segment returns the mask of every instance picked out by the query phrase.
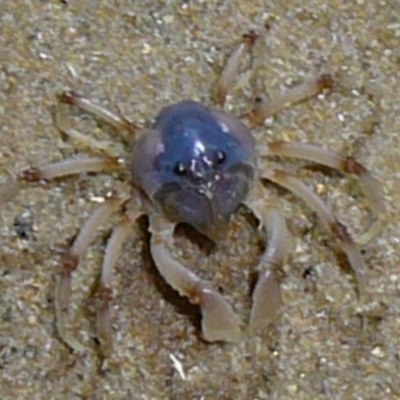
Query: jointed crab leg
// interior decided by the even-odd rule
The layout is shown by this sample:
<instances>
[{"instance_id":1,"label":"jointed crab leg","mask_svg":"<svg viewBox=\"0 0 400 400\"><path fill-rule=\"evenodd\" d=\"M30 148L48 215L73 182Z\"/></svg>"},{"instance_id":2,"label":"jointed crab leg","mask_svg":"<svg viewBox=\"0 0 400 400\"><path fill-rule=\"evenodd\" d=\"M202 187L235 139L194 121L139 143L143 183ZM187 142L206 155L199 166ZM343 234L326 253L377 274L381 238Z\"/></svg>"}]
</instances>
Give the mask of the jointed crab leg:
<instances>
[{"instance_id":1,"label":"jointed crab leg","mask_svg":"<svg viewBox=\"0 0 400 400\"><path fill-rule=\"evenodd\" d=\"M239 340L240 336L240 322L231 307L220 293L215 289L211 287L210 283L200 278L180 263L171 255L169 250L172 246L173 240L174 225L168 222L161 217L157 216L153 216L150 221L151 241L151 252L155 263L160 273L166 281L168 283L183 296L187 297L191 303L199 305L202 315L202 330L205 340L212 342L217 341L235 342Z\"/></svg>"},{"instance_id":2,"label":"jointed crab leg","mask_svg":"<svg viewBox=\"0 0 400 400\"><path fill-rule=\"evenodd\" d=\"M221 74L220 80L217 87L216 98L216 103L223 107L227 94L232 85L234 80L238 73L240 65L244 57L249 53L255 42L258 38L258 34L254 31L250 31L242 36L242 40L238 47L234 51L230 56Z\"/></svg>"},{"instance_id":3,"label":"jointed crab leg","mask_svg":"<svg viewBox=\"0 0 400 400\"><path fill-rule=\"evenodd\" d=\"M108 144L104 142L83 134L71 127L71 122L69 114L69 108L73 105L105 121L120 130L126 130L130 132L134 130L133 126L129 121L118 115L113 113L102 107L95 105L88 100L73 92L64 92L57 97L59 102L55 116L55 124L60 131L72 139L80 143L90 151L104 154L110 157L114 157L115 150Z\"/></svg>"},{"instance_id":4,"label":"jointed crab leg","mask_svg":"<svg viewBox=\"0 0 400 400\"><path fill-rule=\"evenodd\" d=\"M267 118L275 114L284 108L312 97L326 90L332 89L334 81L331 75L327 74L323 74L306 81L291 88L280 94L275 95L270 99L266 100L255 106L248 116L252 125L261 125L265 120Z\"/></svg>"},{"instance_id":5,"label":"jointed crab leg","mask_svg":"<svg viewBox=\"0 0 400 400\"><path fill-rule=\"evenodd\" d=\"M62 268L56 284L55 297L56 320L58 331L63 341L74 350L80 351L84 349L83 345L71 337L66 328L66 322L71 294L71 280L72 274L77 268L80 262L84 256L88 247L94 238L98 228L115 212L116 212L123 203L127 201L126 197L113 196L107 199L96 209L85 223L73 243L64 256L62 262Z\"/></svg>"},{"instance_id":6,"label":"jointed crab leg","mask_svg":"<svg viewBox=\"0 0 400 400\"><path fill-rule=\"evenodd\" d=\"M80 158L69 159L39 167L29 168L19 173L15 179L11 179L0 187L0 206L1 206L13 198L27 183L36 183L48 181L57 178L88 172L106 172L120 169L121 165L118 159L106 157L84 157Z\"/></svg>"},{"instance_id":7,"label":"jointed crab leg","mask_svg":"<svg viewBox=\"0 0 400 400\"><path fill-rule=\"evenodd\" d=\"M58 112L65 113L66 109L62 106L68 105L71 106L75 106L80 109L99 118L118 129L122 130L126 130L130 132L134 129L134 125L127 119L121 115L117 113L112 112L101 106L97 105L93 103L88 99L84 97L73 91L66 91L59 94L57 98L59 102L59 108Z\"/></svg>"},{"instance_id":8,"label":"jointed crab leg","mask_svg":"<svg viewBox=\"0 0 400 400\"><path fill-rule=\"evenodd\" d=\"M249 199L246 203L260 221L261 224L266 228L268 236L267 247L258 265L259 277L253 292L253 304L250 317L249 327L251 334L261 331L274 321L279 313L282 301L281 296L281 291L279 279L277 274L284 263L287 251L287 247L286 226L285 221L279 209L269 206L262 196L261 191L256 189L251 194Z\"/></svg>"},{"instance_id":9,"label":"jointed crab leg","mask_svg":"<svg viewBox=\"0 0 400 400\"><path fill-rule=\"evenodd\" d=\"M114 267L121 252L122 247L127 238L130 233L132 226L136 221L142 212L132 199L127 205L127 210L118 224L114 229L108 241L104 257L101 273L99 292L99 303L97 309L97 334L102 346L102 350L105 356L110 353L112 344L112 336L111 329L112 325L111 316L110 304L112 300L112 284L114 272Z\"/></svg>"},{"instance_id":10,"label":"jointed crab leg","mask_svg":"<svg viewBox=\"0 0 400 400\"><path fill-rule=\"evenodd\" d=\"M371 225L367 231L354 240L359 244L364 245L372 239L382 229L382 220L381 218L385 211L384 202L378 185L369 172L362 164L352 157L346 157L337 152L331 150L325 149L309 144L294 142L274 142L264 147L261 151L262 155L269 156L279 156L297 158L313 162L330 167L343 173L353 174L357 176L371 208L375 216L375 220Z\"/></svg>"},{"instance_id":11,"label":"jointed crab leg","mask_svg":"<svg viewBox=\"0 0 400 400\"><path fill-rule=\"evenodd\" d=\"M337 219L327 205L322 201L320 197L301 181L286 171L278 169L273 170L262 173L262 178L275 183L285 188L294 193L302 199L315 212L326 227L334 236L339 242L340 247L346 255L351 267L355 274L357 280L360 299L363 300L365 292L366 282L366 273L367 269L363 258L356 244L348 232L346 227Z\"/></svg>"}]
</instances>

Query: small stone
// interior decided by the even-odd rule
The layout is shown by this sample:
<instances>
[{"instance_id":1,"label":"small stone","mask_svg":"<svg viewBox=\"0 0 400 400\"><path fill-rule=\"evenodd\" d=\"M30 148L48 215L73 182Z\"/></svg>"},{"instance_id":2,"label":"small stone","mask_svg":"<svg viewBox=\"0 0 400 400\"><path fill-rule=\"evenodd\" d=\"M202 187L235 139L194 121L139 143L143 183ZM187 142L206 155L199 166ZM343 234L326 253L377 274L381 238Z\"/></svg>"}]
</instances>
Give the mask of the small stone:
<instances>
[{"instance_id":1,"label":"small stone","mask_svg":"<svg viewBox=\"0 0 400 400\"><path fill-rule=\"evenodd\" d=\"M145 43L143 45L142 54L147 55L151 54L152 50L152 48L149 44Z\"/></svg>"},{"instance_id":2,"label":"small stone","mask_svg":"<svg viewBox=\"0 0 400 400\"><path fill-rule=\"evenodd\" d=\"M376 357L380 358L384 358L385 354L381 347L379 346L375 347L371 352L371 354L375 356Z\"/></svg>"},{"instance_id":3,"label":"small stone","mask_svg":"<svg viewBox=\"0 0 400 400\"><path fill-rule=\"evenodd\" d=\"M297 385L293 384L292 385L288 385L288 387L287 388L290 393L293 394L297 393L298 388Z\"/></svg>"}]
</instances>

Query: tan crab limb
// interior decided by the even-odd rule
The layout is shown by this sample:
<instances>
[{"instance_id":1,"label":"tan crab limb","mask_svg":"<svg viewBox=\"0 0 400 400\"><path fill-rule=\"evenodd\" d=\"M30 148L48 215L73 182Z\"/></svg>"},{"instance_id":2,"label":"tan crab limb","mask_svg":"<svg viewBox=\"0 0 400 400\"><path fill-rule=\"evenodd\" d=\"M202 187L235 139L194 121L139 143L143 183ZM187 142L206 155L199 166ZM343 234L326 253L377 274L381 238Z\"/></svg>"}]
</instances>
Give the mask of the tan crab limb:
<instances>
[{"instance_id":1,"label":"tan crab limb","mask_svg":"<svg viewBox=\"0 0 400 400\"><path fill-rule=\"evenodd\" d=\"M67 329L66 324L71 295L71 280L72 274L77 268L85 254L89 245L94 238L98 228L127 200L127 198L114 196L109 198L95 210L85 223L71 246L63 258L61 270L57 280L55 292L55 305L57 329L62 340L70 347L75 350L80 351L84 349L83 345L71 337Z\"/></svg>"},{"instance_id":2,"label":"tan crab limb","mask_svg":"<svg viewBox=\"0 0 400 400\"><path fill-rule=\"evenodd\" d=\"M114 158L98 157L88 157L86 158L79 158L69 159L40 167L29 168L19 173L15 179L11 179L0 187L0 206L12 199L27 183L37 183L42 181L46 181L67 176L88 172L106 172L116 170L122 168L118 160Z\"/></svg>"},{"instance_id":3,"label":"tan crab limb","mask_svg":"<svg viewBox=\"0 0 400 400\"><path fill-rule=\"evenodd\" d=\"M199 305L202 315L202 332L205 340L212 342L217 341L234 342L238 341L241 335L240 322L231 307L221 294L206 281L200 278L180 263L171 255L169 250L172 246L173 239L174 225L157 216L153 216L150 221L151 241L151 253L155 263L160 273L169 285L173 288L178 291L180 295L187 297L191 303Z\"/></svg>"},{"instance_id":4,"label":"tan crab limb","mask_svg":"<svg viewBox=\"0 0 400 400\"><path fill-rule=\"evenodd\" d=\"M260 228L265 227L267 231L268 236L266 249L258 265L259 277L253 292L253 304L250 316L249 330L252 335L263 330L276 319L280 310L282 303L281 291L279 279L277 275L284 263L287 251L287 234L285 221L279 209L268 205L261 195L256 197L252 194L246 204L253 212L259 220L261 224Z\"/></svg>"},{"instance_id":5,"label":"tan crab limb","mask_svg":"<svg viewBox=\"0 0 400 400\"><path fill-rule=\"evenodd\" d=\"M286 171L277 169L262 173L262 177L283 187L294 193L304 201L316 213L327 229L338 240L340 248L346 255L349 263L355 275L357 281L360 300L363 300L365 296L365 290L367 279L366 274L367 268L363 258L356 244L348 232L346 227L337 219L327 205L322 201L320 197L301 181Z\"/></svg>"},{"instance_id":6,"label":"tan crab limb","mask_svg":"<svg viewBox=\"0 0 400 400\"><path fill-rule=\"evenodd\" d=\"M69 113L69 109L71 106L75 106L81 110L101 119L121 131L127 131L130 133L134 133L134 125L129 121L127 119L100 106L96 105L89 100L72 91L66 91L57 96L58 104L55 115L55 124L60 131L83 146L88 150L97 153L105 154L110 157L116 157L115 149L107 143L97 140L90 136L81 133L71 127L71 119Z\"/></svg>"},{"instance_id":7,"label":"tan crab limb","mask_svg":"<svg viewBox=\"0 0 400 400\"><path fill-rule=\"evenodd\" d=\"M277 156L297 158L317 163L334 169L343 173L347 173L356 175L360 182L362 188L369 203L370 208L374 214L374 220L369 227L366 232L354 239L360 245L364 245L376 236L382 228L382 217L385 212L384 202L381 191L377 183L365 167L352 157L346 157L334 151L322 148L309 144L293 142L274 142L264 147L261 151L262 155L269 156Z\"/></svg>"},{"instance_id":8,"label":"tan crab limb","mask_svg":"<svg viewBox=\"0 0 400 400\"><path fill-rule=\"evenodd\" d=\"M215 100L218 105L223 106L228 92L238 74L239 68L241 63L243 59L250 51L258 37L257 33L251 30L250 32L242 36L242 40L238 47L236 48L230 56L223 70L217 87L216 96Z\"/></svg>"},{"instance_id":9,"label":"tan crab limb","mask_svg":"<svg viewBox=\"0 0 400 400\"><path fill-rule=\"evenodd\" d=\"M101 271L98 306L97 311L97 335L102 347L103 355L109 355L112 348L112 319L110 306L112 299L112 287L114 276L114 268L121 251L123 245L131 231L132 226L142 213L132 199L127 206L127 210L118 224L114 229L108 241Z\"/></svg>"},{"instance_id":10,"label":"tan crab limb","mask_svg":"<svg viewBox=\"0 0 400 400\"><path fill-rule=\"evenodd\" d=\"M333 86L333 78L328 74L323 74L306 81L280 94L275 95L270 99L262 102L256 105L249 115L249 119L252 125L262 125L265 119L275 114L284 108L307 99L316 95L325 90L330 90Z\"/></svg>"},{"instance_id":11,"label":"tan crab limb","mask_svg":"<svg viewBox=\"0 0 400 400\"><path fill-rule=\"evenodd\" d=\"M60 105L60 109L63 113L63 105L75 106L80 109L101 119L117 129L122 130L126 130L130 132L134 129L133 125L129 120L117 113L112 112L101 106L97 105L93 103L88 99L82 96L75 92L71 91L66 91L57 96Z\"/></svg>"}]
</instances>

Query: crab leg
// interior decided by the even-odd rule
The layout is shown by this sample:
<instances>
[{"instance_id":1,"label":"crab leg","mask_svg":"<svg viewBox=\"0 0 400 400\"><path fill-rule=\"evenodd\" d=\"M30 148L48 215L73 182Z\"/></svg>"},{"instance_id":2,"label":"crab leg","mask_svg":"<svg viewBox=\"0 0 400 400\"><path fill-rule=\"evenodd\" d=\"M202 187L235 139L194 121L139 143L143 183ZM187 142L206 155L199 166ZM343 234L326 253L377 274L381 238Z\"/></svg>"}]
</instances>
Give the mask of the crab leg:
<instances>
[{"instance_id":1,"label":"crab leg","mask_svg":"<svg viewBox=\"0 0 400 400\"><path fill-rule=\"evenodd\" d=\"M346 157L334 151L322 148L309 144L290 142L273 142L265 147L261 155L270 156L279 156L297 158L317 163L331 168L343 173L353 174L357 176L360 181L362 188L369 203L370 207L375 215L375 220L366 232L354 240L360 245L364 245L379 233L382 227L382 220L381 216L384 214L385 210L384 202L378 185L369 172L362 164L352 157Z\"/></svg>"},{"instance_id":2,"label":"crab leg","mask_svg":"<svg viewBox=\"0 0 400 400\"><path fill-rule=\"evenodd\" d=\"M112 284L114 276L114 267L121 252L122 247L128 236L133 225L142 212L135 207L132 200L127 206L128 210L114 229L108 241L101 271L98 306L97 313L97 334L102 346L103 354L107 355L111 352L112 338L112 334L111 330L112 326L110 304L113 298L112 291Z\"/></svg>"},{"instance_id":3,"label":"crab leg","mask_svg":"<svg viewBox=\"0 0 400 400\"><path fill-rule=\"evenodd\" d=\"M329 74L323 74L306 81L280 94L275 95L270 99L255 105L254 109L249 113L248 117L252 125L261 125L269 117L275 114L281 110L295 103L298 103L316 95L326 90L331 90L333 86L333 77Z\"/></svg>"},{"instance_id":4,"label":"crab leg","mask_svg":"<svg viewBox=\"0 0 400 400\"><path fill-rule=\"evenodd\" d=\"M131 132L134 128L134 126L129 120L118 113L112 112L100 106L93 103L88 99L84 97L73 91L65 91L58 95L57 98L59 102L61 107L60 109L63 110L62 105L76 106L78 108L103 120L109 124L117 129L124 130Z\"/></svg>"},{"instance_id":5,"label":"crab leg","mask_svg":"<svg viewBox=\"0 0 400 400\"><path fill-rule=\"evenodd\" d=\"M231 307L220 293L215 289L211 287L210 283L202 279L192 272L179 262L171 255L169 250L172 246L173 240L174 225L170 223L158 216L153 216L150 221L151 241L151 253L155 263L160 273L169 285L173 288L178 291L180 295L187 297L191 303L199 305L202 315L202 330L205 340L212 342L217 341L235 342L239 340L241 333L239 320L233 311Z\"/></svg>"},{"instance_id":6,"label":"crab leg","mask_svg":"<svg viewBox=\"0 0 400 400\"><path fill-rule=\"evenodd\" d=\"M11 179L0 188L0 206L6 203L18 194L19 191L28 183L36 183L43 182L62 177L88 172L104 172L116 170L121 168L121 161L115 158L97 157L92 157L88 158L81 158L69 159L39 167L29 168L19 173L15 179Z\"/></svg>"},{"instance_id":7,"label":"crab leg","mask_svg":"<svg viewBox=\"0 0 400 400\"><path fill-rule=\"evenodd\" d=\"M230 56L221 74L220 80L218 84L215 99L217 104L223 107L228 92L232 85L238 73L240 65L243 59L251 50L255 43L258 38L258 34L254 31L250 31L242 36L242 40L238 47L234 51Z\"/></svg>"},{"instance_id":8,"label":"crab leg","mask_svg":"<svg viewBox=\"0 0 400 400\"><path fill-rule=\"evenodd\" d=\"M262 177L283 187L294 193L302 199L319 217L327 229L338 241L341 249L346 255L352 269L356 277L360 299L362 300L365 295L366 279L366 274L367 268L359 250L356 244L348 232L346 227L337 219L327 205L322 201L320 197L301 181L286 171L277 169L263 173Z\"/></svg>"},{"instance_id":9,"label":"crab leg","mask_svg":"<svg viewBox=\"0 0 400 400\"><path fill-rule=\"evenodd\" d=\"M77 351L82 351L85 347L69 335L66 326L66 322L71 295L71 281L72 273L77 269L80 262L84 256L88 247L93 240L98 229L112 214L118 210L123 203L127 201L126 197L113 196L105 200L92 214L83 226L71 246L63 257L61 271L58 277L55 292L55 305L57 329L62 340L71 348Z\"/></svg>"},{"instance_id":10,"label":"crab leg","mask_svg":"<svg viewBox=\"0 0 400 400\"><path fill-rule=\"evenodd\" d=\"M287 234L285 221L279 209L275 207L268 206L262 196L254 196L254 190L246 204L250 208L261 223L260 229L264 225L268 233L267 247L258 265L259 277L253 292L253 304L250 317L249 329L251 334L261 331L276 319L282 303L280 284L277 273L284 263L287 251Z\"/></svg>"},{"instance_id":11,"label":"crab leg","mask_svg":"<svg viewBox=\"0 0 400 400\"><path fill-rule=\"evenodd\" d=\"M60 131L71 138L79 142L90 150L108 155L109 156L114 156L114 151L112 147L105 143L83 134L71 127L69 112L70 106L74 106L96 117L101 119L115 128L120 131L126 131L129 133L133 133L135 129L134 125L129 120L122 116L93 103L89 100L72 91L65 91L57 96L58 104L55 115L55 124Z\"/></svg>"}]
</instances>

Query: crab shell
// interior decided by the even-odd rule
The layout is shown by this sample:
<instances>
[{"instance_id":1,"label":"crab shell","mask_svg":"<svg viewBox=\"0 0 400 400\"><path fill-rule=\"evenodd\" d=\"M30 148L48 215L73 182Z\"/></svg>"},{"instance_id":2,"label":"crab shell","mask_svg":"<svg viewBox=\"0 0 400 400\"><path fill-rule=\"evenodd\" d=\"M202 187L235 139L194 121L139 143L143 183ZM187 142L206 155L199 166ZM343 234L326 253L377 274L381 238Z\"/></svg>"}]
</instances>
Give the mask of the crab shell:
<instances>
[{"instance_id":1,"label":"crab shell","mask_svg":"<svg viewBox=\"0 0 400 400\"><path fill-rule=\"evenodd\" d=\"M196 102L186 100L164 108L158 115L152 128L144 133L134 146L131 162L131 171L133 182L145 192L149 199L161 209L172 221L187 223L212 240L220 238L229 222L231 216L246 197L254 178L256 167L255 142L250 131L242 122L231 115L220 111L212 110Z\"/></svg>"}]
</instances>

